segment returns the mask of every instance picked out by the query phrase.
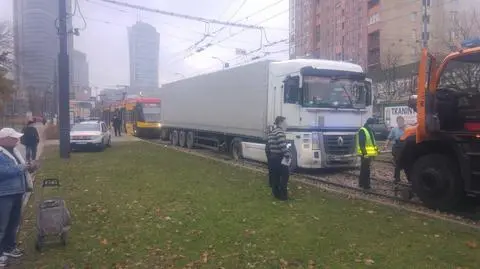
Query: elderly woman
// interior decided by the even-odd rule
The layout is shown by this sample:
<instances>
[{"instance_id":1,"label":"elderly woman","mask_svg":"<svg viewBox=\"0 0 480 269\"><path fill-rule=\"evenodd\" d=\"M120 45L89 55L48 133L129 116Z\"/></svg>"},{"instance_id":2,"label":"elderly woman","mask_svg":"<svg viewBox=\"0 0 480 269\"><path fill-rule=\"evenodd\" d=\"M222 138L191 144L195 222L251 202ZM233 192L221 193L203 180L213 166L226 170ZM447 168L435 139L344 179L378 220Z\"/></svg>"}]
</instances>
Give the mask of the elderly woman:
<instances>
[{"instance_id":1,"label":"elderly woman","mask_svg":"<svg viewBox=\"0 0 480 269\"><path fill-rule=\"evenodd\" d=\"M36 168L36 164L25 164L25 161L19 151L15 148L23 134L16 131L10 128L4 128L0 130L0 268L7 266L8 257L17 258L21 257L23 253L16 245L16 232L19 226L21 218L21 211L23 196L27 191L31 191L32 183L29 172L33 172Z\"/></svg>"}]
</instances>

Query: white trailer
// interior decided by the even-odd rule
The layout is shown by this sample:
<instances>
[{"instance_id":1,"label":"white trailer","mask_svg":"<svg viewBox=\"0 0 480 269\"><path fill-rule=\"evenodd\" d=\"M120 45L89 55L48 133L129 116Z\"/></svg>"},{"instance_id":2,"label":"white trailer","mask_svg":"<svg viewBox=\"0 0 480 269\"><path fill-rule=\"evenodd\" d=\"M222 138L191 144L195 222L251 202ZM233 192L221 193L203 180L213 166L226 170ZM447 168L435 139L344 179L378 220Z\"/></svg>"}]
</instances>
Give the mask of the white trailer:
<instances>
[{"instance_id":1,"label":"white trailer","mask_svg":"<svg viewBox=\"0 0 480 269\"><path fill-rule=\"evenodd\" d=\"M284 61L262 61L177 81L162 86L159 95L162 101L162 138L171 140L173 145L191 148L195 146L230 152L235 159L244 158L266 163L265 146L268 131L272 129L275 116L285 116L289 127L286 133L293 156L292 169L299 168L350 167L359 165L355 150L355 134L372 113L371 104L371 81L366 78L361 66L351 63L309 59L300 59Z\"/></svg>"}]
</instances>

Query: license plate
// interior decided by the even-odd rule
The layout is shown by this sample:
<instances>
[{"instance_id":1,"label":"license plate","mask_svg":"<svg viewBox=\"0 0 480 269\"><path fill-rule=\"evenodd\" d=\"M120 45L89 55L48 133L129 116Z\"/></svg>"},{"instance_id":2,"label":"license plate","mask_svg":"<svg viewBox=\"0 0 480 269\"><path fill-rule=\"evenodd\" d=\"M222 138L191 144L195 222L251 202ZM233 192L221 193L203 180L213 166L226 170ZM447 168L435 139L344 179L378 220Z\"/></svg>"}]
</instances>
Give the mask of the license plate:
<instances>
[{"instance_id":1,"label":"license plate","mask_svg":"<svg viewBox=\"0 0 480 269\"><path fill-rule=\"evenodd\" d=\"M83 145L88 143L86 142L83 141L79 142L74 142L74 144Z\"/></svg>"}]
</instances>

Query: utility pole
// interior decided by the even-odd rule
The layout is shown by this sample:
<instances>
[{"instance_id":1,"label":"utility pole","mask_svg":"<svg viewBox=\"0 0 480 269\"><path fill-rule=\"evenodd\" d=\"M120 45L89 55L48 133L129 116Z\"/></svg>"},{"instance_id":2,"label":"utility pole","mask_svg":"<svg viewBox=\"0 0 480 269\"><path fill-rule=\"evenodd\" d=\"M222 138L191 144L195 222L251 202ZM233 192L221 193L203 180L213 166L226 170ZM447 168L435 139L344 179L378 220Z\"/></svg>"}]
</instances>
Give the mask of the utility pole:
<instances>
[{"instance_id":1,"label":"utility pole","mask_svg":"<svg viewBox=\"0 0 480 269\"><path fill-rule=\"evenodd\" d=\"M68 45L68 36L69 32L67 29L67 13L66 0L58 0L59 10L59 27L58 32L60 49L58 57L58 79L59 81L58 86L59 112L60 146L60 157L67 160L70 156L70 122L69 99L70 84L69 77L69 68Z\"/></svg>"},{"instance_id":2,"label":"utility pole","mask_svg":"<svg viewBox=\"0 0 480 269\"><path fill-rule=\"evenodd\" d=\"M422 5L423 10L422 21L423 22L422 27L422 46L423 48L427 48L428 46L429 34L428 29L429 19L428 8L430 5L430 1L432 0L422 0L423 4Z\"/></svg>"}]
</instances>

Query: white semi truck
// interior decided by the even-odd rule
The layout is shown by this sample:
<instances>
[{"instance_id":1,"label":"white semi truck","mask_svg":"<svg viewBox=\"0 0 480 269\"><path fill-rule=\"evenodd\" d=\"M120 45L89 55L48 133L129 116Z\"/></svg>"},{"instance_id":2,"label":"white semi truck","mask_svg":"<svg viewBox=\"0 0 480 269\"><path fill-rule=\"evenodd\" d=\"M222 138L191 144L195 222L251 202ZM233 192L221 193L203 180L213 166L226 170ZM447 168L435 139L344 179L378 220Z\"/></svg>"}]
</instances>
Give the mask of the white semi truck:
<instances>
[{"instance_id":1,"label":"white semi truck","mask_svg":"<svg viewBox=\"0 0 480 269\"><path fill-rule=\"evenodd\" d=\"M367 79L361 66L352 63L310 59L297 59L282 61L262 61L181 80L164 85L160 90L160 97L162 101L162 139L170 140L173 145L187 148L200 147L225 151L232 154L235 159L243 158L266 163L265 148L267 134L273 127L275 116L285 116L289 127L286 133L292 155L292 169L301 168L352 167L359 165L355 150L355 135L358 130L372 114L371 80Z\"/></svg>"}]
</instances>

